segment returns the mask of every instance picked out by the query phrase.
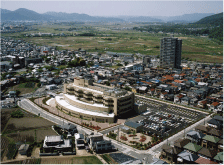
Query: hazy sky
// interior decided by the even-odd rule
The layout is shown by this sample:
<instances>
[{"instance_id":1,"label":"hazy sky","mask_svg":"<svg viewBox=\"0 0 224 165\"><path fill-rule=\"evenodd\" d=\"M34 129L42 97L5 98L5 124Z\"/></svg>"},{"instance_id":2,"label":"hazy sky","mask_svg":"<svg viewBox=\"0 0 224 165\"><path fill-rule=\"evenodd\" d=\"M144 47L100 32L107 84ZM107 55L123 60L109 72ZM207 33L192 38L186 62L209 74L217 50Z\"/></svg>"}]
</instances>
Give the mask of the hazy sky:
<instances>
[{"instance_id":1,"label":"hazy sky","mask_svg":"<svg viewBox=\"0 0 224 165\"><path fill-rule=\"evenodd\" d=\"M120 15L141 16L173 16L194 13L218 13L223 12L223 4L222 0L216 1L184 1L180 0L176 1L171 0L157 1L108 1L110 0L104 1L71 1L45 1L41 0L37 1L16 1L6 0L8 1L1 0L1 8L11 10L15 10L19 8L26 8L35 11L39 13L44 13L50 11L62 12L71 13L77 13L81 14L82 13L87 14L93 16L116 16Z\"/></svg>"}]
</instances>

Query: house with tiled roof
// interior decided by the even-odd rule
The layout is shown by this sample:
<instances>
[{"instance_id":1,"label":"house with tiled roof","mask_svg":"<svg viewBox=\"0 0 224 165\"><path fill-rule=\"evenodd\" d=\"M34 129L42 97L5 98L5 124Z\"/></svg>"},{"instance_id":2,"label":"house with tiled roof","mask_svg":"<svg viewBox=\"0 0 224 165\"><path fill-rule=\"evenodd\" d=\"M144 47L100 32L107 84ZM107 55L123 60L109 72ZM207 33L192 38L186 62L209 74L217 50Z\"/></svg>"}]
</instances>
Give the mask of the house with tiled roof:
<instances>
[{"instance_id":1,"label":"house with tiled roof","mask_svg":"<svg viewBox=\"0 0 224 165\"><path fill-rule=\"evenodd\" d=\"M199 157L198 155L185 151L183 151L176 156L178 156L177 161L178 164L194 164L195 162Z\"/></svg>"},{"instance_id":2,"label":"house with tiled roof","mask_svg":"<svg viewBox=\"0 0 224 165\"><path fill-rule=\"evenodd\" d=\"M222 164L223 164L223 152L220 152L213 158L215 162Z\"/></svg>"},{"instance_id":3,"label":"house with tiled roof","mask_svg":"<svg viewBox=\"0 0 224 165\"><path fill-rule=\"evenodd\" d=\"M177 156L181 151L182 153L182 150L178 148L173 147L166 144L164 144L161 149L162 149L161 153L161 157L164 159L166 159L170 162L178 163L177 162Z\"/></svg>"},{"instance_id":4,"label":"house with tiled roof","mask_svg":"<svg viewBox=\"0 0 224 165\"><path fill-rule=\"evenodd\" d=\"M190 142L190 140L185 138L186 139L179 139L174 142L174 147L177 148L181 149L181 150L185 149L183 147Z\"/></svg>"},{"instance_id":5,"label":"house with tiled roof","mask_svg":"<svg viewBox=\"0 0 224 165\"><path fill-rule=\"evenodd\" d=\"M197 152L198 154L198 156L203 157L207 159L212 160L214 157L215 156L217 155L217 150L215 149L210 149L203 147Z\"/></svg>"},{"instance_id":6,"label":"house with tiled roof","mask_svg":"<svg viewBox=\"0 0 224 165\"><path fill-rule=\"evenodd\" d=\"M209 135L215 136L216 137L221 138L223 134L222 131L214 128L212 128L206 133Z\"/></svg>"},{"instance_id":7,"label":"house with tiled roof","mask_svg":"<svg viewBox=\"0 0 224 165\"><path fill-rule=\"evenodd\" d=\"M152 96L154 95L155 89L153 88L151 88L148 92L149 95Z\"/></svg>"},{"instance_id":8,"label":"house with tiled roof","mask_svg":"<svg viewBox=\"0 0 224 165\"><path fill-rule=\"evenodd\" d=\"M200 108L204 108L203 109L207 107L207 102L209 101L205 100L200 100L202 101L198 101L198 105L196 105Z\"/></svg>"},{"instance_id":9,"label":"house with tiled roof","mask_svg":"<svg viewBox=\"0 0 224 165\"><path fill-rule=\"evenodd\" d=\"M201 145L202 146L207 148L210 147L208 148L213 148L217 149L218 147L218 143L220 140L221 139L214 136L208 135L205 136L201 139L203 139Z\"/></svg>"},{"instance_id":10,"label":"house with tiled roof","mask_svg":"<svg viewBox=\"0 0 224 165\"><path fill-rule=\"evenodd\" d=\"M198 154L196 153L203 147L198 145L194 143L189 142L191 143L189 143L183 147L184 149L189 151L190 152L194 154Z\"/></svg>"},{"instance_id":11,"label":"house with tiled roof","mask_svg":"<svg viewBox=\"0 0 224 165\"><path fill-rule=\"evenodd\" d=\"M203 133L192 130L193 131L191 131L186 134L186 139L187 137L190 141L191 140L192 143L195 143L199 145L201 144L202 138L206 135L204 134Z\"/></svg>"},{"instance_id":12,"label":"house with tiled roof","mask_svg":"<svg viewBox=\"0 0 224 165\"><path fill-rule=\"evenodd\" d=\"M219 152L223 152L223 139L221 139L218 143L218 150Z\"/></svg>"},{"instance_id":13,"label":"house with tiled roof","mask_svg":"<svg viewBox=\"0 0 224 165\"><path fill-rule=\"evenodd\" d=\"M182 102L181 101L181 99L185 96L181 94L176 94L178 95L174 95L174 103Z\"/></svg>"},{"instance_id":14,"label":"house with tiled roof","mask_svg":"<svg viewBox=\"0 0 224 165\"><path fill-rule=\"evenodd\" d=\"M216 110L219 104L219 102L213 102L210 106L209 110L213 111Z\"/></svg>"},{"instance_id":15,"label":"house with tiled roof","mask_svg":"<svg viewBox=\"0 0 224 165\"><path fill-rule=\"evenodd\" d=\"M218 121L212 118L212 119L207 122L207 124L209 127L213 127L218 129L223 128L220 126L222 126L220 121Z\"/></svg>"},{"instance_id":16,"label":"house with tiled roof","mask_svg":"<svg viewBox=\"0 0 224 165\"><path fill-rule=\"evenodd\" d=\"M218 164L218 163L210 160L203 157L199 157L195 162L197 164Z\"/></svg>"}]
</instances>

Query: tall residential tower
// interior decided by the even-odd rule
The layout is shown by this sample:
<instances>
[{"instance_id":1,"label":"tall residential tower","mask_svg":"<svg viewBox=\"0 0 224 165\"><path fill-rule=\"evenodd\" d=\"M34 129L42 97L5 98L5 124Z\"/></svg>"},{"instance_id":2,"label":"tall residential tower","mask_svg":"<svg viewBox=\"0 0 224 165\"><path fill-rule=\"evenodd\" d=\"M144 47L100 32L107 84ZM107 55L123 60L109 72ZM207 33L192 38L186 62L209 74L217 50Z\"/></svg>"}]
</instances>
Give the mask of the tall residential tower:
<instances>
[{"instance_id":1,"label":"tall residential tower","mask_svg":"<svg viewBox=\"0 0 224 165\"><path fill-rule=\"evenodd\" d=\"M163 37L165 38L161 39L160 56L160 67L165 68L180 68L181 62L181 56L182 44L182 40L177 38L171 37Z\"/></svg>"}]
</instances>

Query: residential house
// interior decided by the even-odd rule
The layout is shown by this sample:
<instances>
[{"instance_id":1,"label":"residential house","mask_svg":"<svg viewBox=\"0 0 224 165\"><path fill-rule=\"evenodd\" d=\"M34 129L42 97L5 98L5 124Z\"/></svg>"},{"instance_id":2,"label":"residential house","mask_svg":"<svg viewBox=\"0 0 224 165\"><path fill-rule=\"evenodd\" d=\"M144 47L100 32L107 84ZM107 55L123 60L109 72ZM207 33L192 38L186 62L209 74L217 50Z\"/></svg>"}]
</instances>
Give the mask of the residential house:
<instances>
[{"instance_id":1,"label":"residential house","mask_svg":"<svg viewBox=\"0 0 224 165\"><path fill-rule=\"evenodd\" d=\"M207 133L210 129L208 126L204 125L199 125L195 127L195 131L200 132L206 135Z\"/></svg>"},{"instance_id":2,"label":"residential house","mask_svg":"<svg viewBox=\"0 0 224 165\"><path fill-rule=\"evenodd\" d=\"M191 153L186 151L183 151L176 156L178 156L177 161L178 164L195 164L195 161L200 157L198 155L194 154Z\"/></svg>"},{"instance_id":3,"label":"residential house","mask_svg":"<svg viewBox=\"0 0 224 165\"><path fill-rule=\"evenodd\" d=\"M74 124L68 123L67 123L63 125L56 125L61 128L63 132L66 132L72 135L72 136L76 133L78 132L77 128Z\"/></svg>"},{"instance_id":4,"label":"residential house","mask_svg":"<svg viewBox=\"0 0 224 165\"><path fill-rule=\"evenodd\" d=\"M215 155L216 157L217 152L218 151L214 149L210 149L203 147L198 151L198 156L211 160L212 160Z\"/></svg>"},{"instance_id":5,"label":"residential house","mask_svg":"<svg viewBox=\"0 0 224 165\"><path fill-rule=\"evenodd\" d=\"M190 142L190 140L185 138L186 139L179 139L174 142L174 147L176 148L180 148L178 149L184 150L184 148L183 147Z\"/></svg>"},{"instance_id":6,"label":"residential house","mask_svg":"<svg viewBox=\"0 0 224 165\"><path fill-rule=\"evenodd\" d=\"M220 163L218 164L223 164L223 152L218 152L220 153L216 153L218 154L213 158L215 162Z\"/></svg>"},{"instance_id":7,"label":"residential house","mask_svg":"<svg viewBox=\"0 0 224 165\"><path fill-rule=\"evenodd\" d=\"M166 144L164 144L161 149L162 149L161 154L161 156L164 160L164 158L168 160L168 161L172 163L172 162L177 163L177 156L181 151L182 153L182 150L178 148L172 147Z\"/></svg>"},{"instance_id":8,"label":"residential house","mask_svg":"<svg viewBox=\"0 0 224 165\"><path fill-rule=\"evenodd\" d=\"M192 130L193 131L191 131L186 134L186 138L190 139L192 143L195 143L199 145L201 144L202 138L206 135L204 134L203 133Z\"/></svg>"},{"instance_id":9,"label":"residential house","mask_svg":"<svg viewBox=\"0 0 224 165\"><path fill-rule=\"evenodd\" d=\"M185 105L189 105L190 102L190 98L186 96L181 99L181 104Z\"/></svg>"},{"instance_id":10,"label":"residential house","mask_svg":"<svg viewBox=\"0 0 224 165\"><path fill-rule=\"evenodd\" d=\"M219 103L220 102L213 102L210 106L209 110L213 111L217 110Z\"/></svg>"},{"instance_id":11,"label":"residential house","mask_svg":"<svg viewBox=\"0 0 224 165\"><path fill-rule=\"evenodd\" d=\"M183 147L184 149L189 151L190 152L194 154L198 154L196 153L203 147L201 146L200 146L195 143L189 142L191 143L189 143Z\"/></svg>"},{"instance_id":12,"label":"residential house","mask_svg":"<svg viewBox=\"0 0 224 165\"><path fill-rule=\"evenodd\" d=\"M199 157L195 162L197 164L219 164L215 162L210 160L203 157Z\"/></svg>"},{"instance_id":13,"label":"residential house","mask_svg":"<svg viewBox=\"0 0 224 165\"><path fill-rule=\"evenodd\" d=\"M208 121L207 124L209 127L213 127L219 129L221 128L221 123L218 121L214 119L212 119Z\"/></svg>"},{"instance_id":14,"label":"residential house","mask_svg":"<svg viewBox=\"0 0 224 165\"><path fill-rule=\"evenodd\" d=\"M201 108L205 109L207 106L207 102L209 101L205 100L200 100L202 101L198 101L198 105L196 105L200 108Z\"/></svg>"},{"instance_id":15,"label":"residential house","mask_svg":"<svg viewBox=\"0 0 224 165\"><path fill-rule=\"evenodd\" d=\"M222 131L212 127L212 129L211 127L207 133L207 135L211 135L219 138L222 138L223 134Z\"/></svg>"},{"instance_id":16,"label":"residential house","mask_svg":"<svg viewBox=\"0 0 224 165\"><path fill-rule=\"evenodd\" d=\"M53 149L53 150L55 149L59 151L69 151L67 150L71 149L72 146L71 141L70 139L63 139L62 136L56 136L52 135L54 136L45 136L44 142L43 145L43 149L44 147L45 151L49 151Z\"/></svg>"},{"instance_id":17,"label":"residential house","mask_svg":"<svg viewBox=\"0 0 224 165\"><path fill-rule=\"evenodd\" d=\"M201 143L201 146L212 149L213 148L217 149L218 147L218 143L220 140L220 139L214 136L208 135L205 136L201 139L203 139Z\"/></svg>"},{"instance_id":18,"label":"residential house","mask_svg":"<svg viewBox=\"0 0 224 165\"><path fill-rule=\"evenodd\" d=\"M103 139L103 135L95 134L96 135L92 134L94 135L89 135L85 138L88 140L86 140L89 144L90 149L92 149L94 151L99 152L112 150L112 146L111 141L108 141Z\"/></svg>"},{"instance_id":19,"label":"residential house","mask_svg":"<svg viewBox=\"0 0 224 165\"><path fill-rule=\"evenodd\" d=\"M219 152L223 152L223 139L221 139L218 143L218 150Z\"/></svg>"},{"instance_id":20,"label":"residential house","mask_svg":"<svg viewBox=\"0 0 224 165\"><path fill-rule=\"evenodd\" d=\"M76 146L78 149L82 149L85 148L84 135L83 134L75 133L75 142Z\"/></svg>"}]
</instances>

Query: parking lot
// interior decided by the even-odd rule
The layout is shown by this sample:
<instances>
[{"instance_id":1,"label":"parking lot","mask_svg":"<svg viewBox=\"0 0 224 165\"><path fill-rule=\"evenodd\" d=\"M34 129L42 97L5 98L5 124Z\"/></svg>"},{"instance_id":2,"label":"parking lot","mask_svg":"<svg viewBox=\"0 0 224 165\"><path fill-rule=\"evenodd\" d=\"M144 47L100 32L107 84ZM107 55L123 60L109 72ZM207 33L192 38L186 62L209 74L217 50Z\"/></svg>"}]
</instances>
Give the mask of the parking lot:
<instances>
[{"instance_id":1,"label":"parking lot","mask_svg":"<svg viewBox=\"0 0 224 165\"><path fill-rule=\"evenodd\" d=\"M135 97L136 103L145 103L147 106L147 112L144 113L140 115L133 119L131 120L144 125L142 130L146 132L150 135L155 134L163 136L168 136L174 133L178 132L189 125L206 116L205 114L200 112L187 109L174 106L163 103L150 100L143 98Z\"/></svg>"}]
</instances>

